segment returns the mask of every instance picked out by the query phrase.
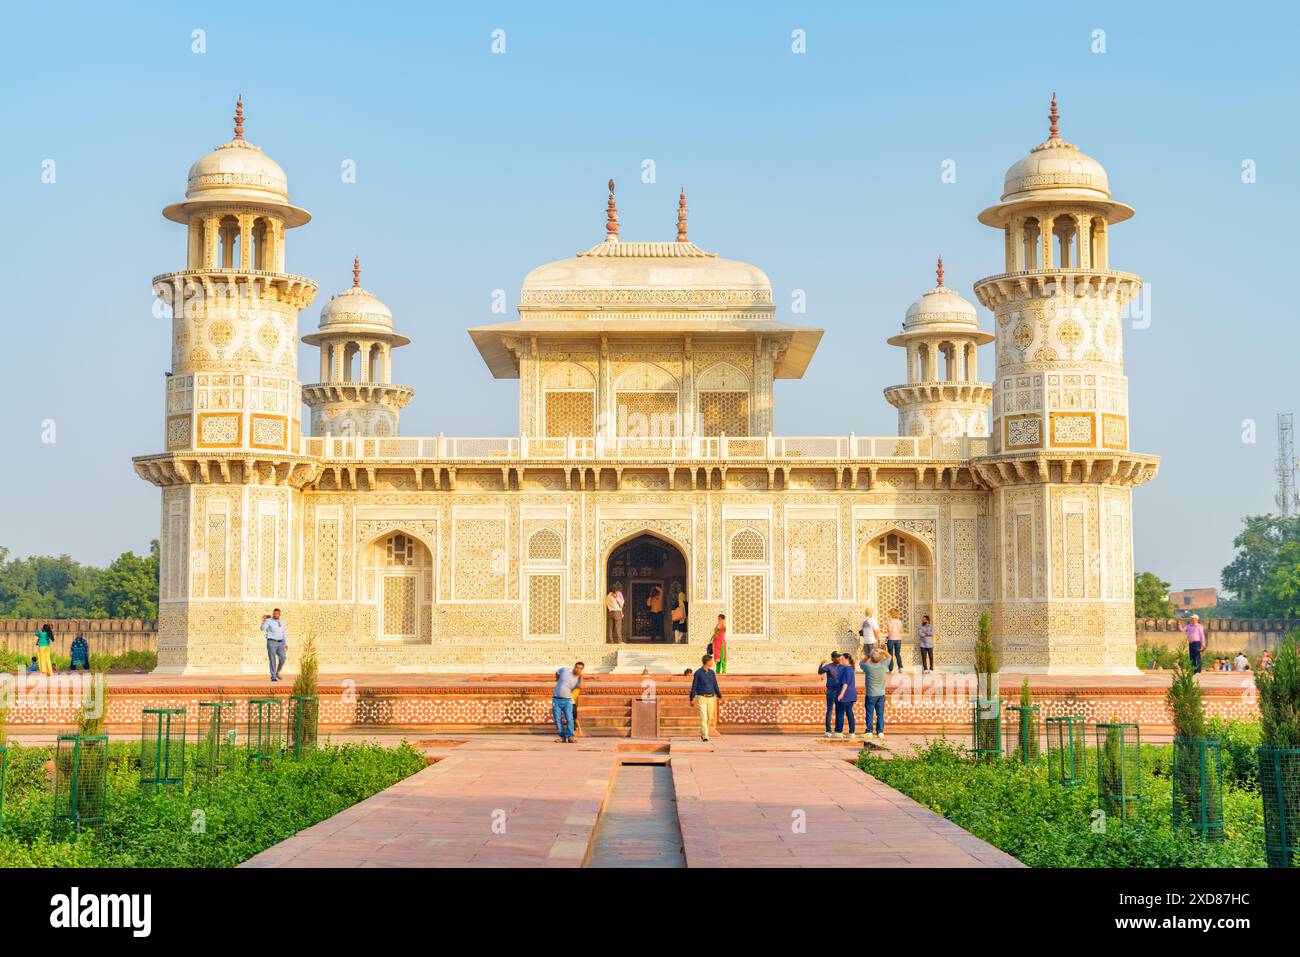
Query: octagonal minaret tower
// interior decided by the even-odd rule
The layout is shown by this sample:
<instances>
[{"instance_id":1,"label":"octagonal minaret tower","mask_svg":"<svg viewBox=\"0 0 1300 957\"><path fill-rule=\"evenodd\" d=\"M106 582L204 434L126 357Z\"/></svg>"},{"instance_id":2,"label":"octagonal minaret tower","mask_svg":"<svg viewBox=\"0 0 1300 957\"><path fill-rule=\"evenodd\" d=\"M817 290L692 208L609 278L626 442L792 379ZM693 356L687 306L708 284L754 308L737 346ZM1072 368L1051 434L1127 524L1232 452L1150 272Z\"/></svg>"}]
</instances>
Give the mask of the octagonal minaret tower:
<instances>
[{"instance_id":1,"label":"octagonal minaret tower","mask_svg":"<svg viewBox=\"0 0 1300 957\"><path fill-rule=\"evenodd\" d=\"M979 329L976 307L944 284L943 257L938 258L936 270L937 284L908 307L901 332L889 339L887 343L907 349L907 382L884 389L885 398L899 410L899 436L937 435L946 438L988 435L988 410L992 388L989 383L978 381L977 348L995 338Z\"/></svg>"},{"instance_id":2,"label":"octagonal minaret tower","mask_svg":"<svg viewBox=\"0 0 1300 957\"><path fill-rule=\"evenodd\" d=\"M1132 217L1134 209L1112 199L1105 169L1059 136L1059 116L1053 94L1048 138L1008 170L1000 203L981 212L980 222L1004 231L1005 272L980 280L974 288L979 300L996 315L996 377L993 400L992 455L975 461L977 471L992 491L997 561L994 628L1002 644L1002 666L1011 670L1080 673L1125 673L1134 671L1134 639L1131 487L1154 476L1158 459L1129 452L1127 382L1123 368L1122 309L1142 289L1140 277L1109 268L1109 228Z\"/></svg>"},{"instance_id":3,"label":"octagonal minaret tower","mask_svg":"<svg viewBox=\"0 0 1300 957\"><path fill-rule=\"evenodd\" d=\"M379 300L360 286L359 256L353 260L353 287L334 297L322 308L318 332L302 337L305 344L319 346L321 362L320 382L303 387L303 398L311 410L311 435L316 436L398 436L400 410L413 399L413 389L391 383L391 349L409 344L410 339L395 332L391 311Z\"/></svg>"},{"instance_id":4,"label":"octagonal minaret tower","mask_svg":"<svg viewBox=\"0 0 1300 957\"><path fill-rule=\"evenodd\" d=\"M234 138L201 157L189 170L185 200L167 206L163 216L186 227L185 268L153 278L154 295L171 307L171 370L167 373L164 453L135 458L137 474L163 488L160 543L159 672L234 672L257 667L246 640L253 611L288 605L297 587L293 579L294 531L303 485L314 477L319 467L299 454L301 390L297 375L298 316L317 293L314 281L285 272L286 230L309 222L310 214L290 203L283 169L245 138L242 96L236 104Z\"/></svg>"}]
</instances>

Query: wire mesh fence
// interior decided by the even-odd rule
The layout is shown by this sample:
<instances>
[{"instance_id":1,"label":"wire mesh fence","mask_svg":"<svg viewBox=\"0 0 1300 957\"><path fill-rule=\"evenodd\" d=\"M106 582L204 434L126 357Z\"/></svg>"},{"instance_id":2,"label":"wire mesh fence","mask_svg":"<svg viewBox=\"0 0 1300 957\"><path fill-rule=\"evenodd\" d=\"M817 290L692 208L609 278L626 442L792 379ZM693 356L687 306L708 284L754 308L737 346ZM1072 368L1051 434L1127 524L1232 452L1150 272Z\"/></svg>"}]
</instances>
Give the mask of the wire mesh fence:
<instances>
[{"instance_id":1,"label":"wire mesh fence","mask_svg":"<svg viewBox=\"0 0 1300 957\"><path fill-rule=\"evenodd\" d=\"M53 828L57 839L74 836L84 830L97 828L103 823L108 768L107 735L84 736L75 734L60 734L57 739L55 757L55 775L53 813Z\"/></svg>"},{"instance_id":2,"label":"wire mesh fence","mask_svg":"<svg viewBox=\"0 0 1300 957\"><path fill-rule=\"evenodd\" d=\"M185 775L186 741L186 709L147 708L142 711L141 751L140 762L141 784L145 786L183 784Z\"/></svg>"},{"instance_id":3,"label":"wire mesh fence","mask_svg":"<svg viewBox=\"0 0 1300 957\"><path fill-rule=\"evenodd\" d=\"M233 766L237 744L236 701L218 699L199 702L197 720L195 725L196 745L193 762L195 778L202 781L210 781Z\"/></svg>"},{"instance_id":4,"label":"wire mesh fence","mask_svg":"<svg viewBox=\"0 0 1300 957\"><path fill-rule=\"evenodd\" d=\"M999 763L1002 755L1001 725L1002 711L1002 702L999 697L989 699L976 699L972 712L972 744L971 751L977 763Z\"/></svg>"},{"instance_id":5,"label":"wire mesh fence","mask_svg":"<svg viewBox=\"0 0 1300 957\"><path fill-rule=\"evenodd\" d=\"M1176 737L1173 742L1172 763L1172 820L1175 825L1191 829L1204 841L1223 842L1223 767L1221 745L1218 739L1185 739Z\"/></svg>"},{"instance_id":6,"label":"wire mesh fence","mask_svg":"<svg viewBox=\"0 0 1300 957\"><path fill-rule=\"evenodd\" d=\"M1037 763L1042 755L1039 706L1017 706L1007 705L1007 711L1005 752L1010 760L1023 764Z\"/></svg>"},{"instance_id":7,"label":"wire mesh fence","mask_svg":"<svg viewBox=\"0 0 1300 957\"><path fill-rule=\"evenodd\" d=\"M1141 778L1140 730L1138 725L1123 723L1100 723L1096 725L1098 798L1102 809L1109 818L1127 820L1137 816L1142 799Z\"/></svg>"},{"instance_id":8,"label":"wire mesh fence","mask_svg":"<svg viewBox=\"0 0 1300 957\"><path fill-rule=\"evenodd\" d=\"M246 745L250 762L254 762L260 767L266 767L280 755L283 737L283 700L279 698L263 698L248 700L248 719Z\"/></svg>"},{"instance_id":9,"label":"wire mesh fence","mask_svg":"<svg viewBox=\"0 0 1300 957\"><path fill-rule=\"evenodd\" d=\"M0 836L3 836L5 789L7 767L8 749L2 744L0 744Z\"/></svg>"},{"instance_id":10,"label":"wire mesh fence","mask_svg":"<svg viewBox=\"0 0 1300 957\"><path fill-rule=\"evenodd\" d=\"M1274 868L1300 867L1300 748L1276 748L1260 747L1257 752L1259 761L1259 779L1263 800L1265 832L1265 853L1268 866Z\"/></svg>"},{"instance_id":11,"label":"wire mesh fence","mask_svg":"<svg viewBox=\"0 0 1300 957\"><path fill-rule=\"evenodd\" d=\"M1054 782L1069 786L1078 785L1086 779L1085 719L1080 716L1054 716L1044 720L1049 776Z\"/></svg>"},{"instance_id":12,"label":"wire mesh fence","mask_svg":"<svg viewBox=\"0 0 1300 957\"><path fill-rule=\"evenodd\" d=\"M297 760L302 758L305 753L315 750L318 743L319 699L315 696L292 695L289 699L287 727L288 742L286 750Z\"/></svg>"}]
</instances>

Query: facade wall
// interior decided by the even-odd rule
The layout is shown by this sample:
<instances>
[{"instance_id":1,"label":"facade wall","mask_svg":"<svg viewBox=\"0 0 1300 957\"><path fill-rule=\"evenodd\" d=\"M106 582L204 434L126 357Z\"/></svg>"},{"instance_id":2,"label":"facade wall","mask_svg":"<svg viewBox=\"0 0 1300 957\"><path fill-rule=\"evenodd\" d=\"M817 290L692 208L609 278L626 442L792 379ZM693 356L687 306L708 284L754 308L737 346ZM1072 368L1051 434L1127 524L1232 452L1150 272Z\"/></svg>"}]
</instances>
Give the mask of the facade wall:
<instances>
[{"instance_id":1,"label":"facade wall","mask_svg":"<svg viewBox=\"0 0 1300 957\"><path fill-rule=\"evenodd\" d=\"M971 664L979 613L992 607L991 526L986 493L978 490L895 488L820 490L814 475L792 478L789 490L754 489L753 476L729 470L724 487L691 491L684 475L670 491L661 473L625 473L621 489L568 490L545 474L526 474L523 489L503 490L499 471L461 475L456 490L417 491L401 473L377 473L375 489L305 491L254 486L183 487L165 492L164 580L160 629L160 667L200 671L263 669L260 615L282 607L293 645L315 635L324 670L538 671L577 657L600 670L612 667L621 646L604 642L605 563L618 544L646 532L677 546L687 560L691 626L688 644L636 645L684 667L697 663L719 612L730 621L729 667L738 672L805 671L834 648L858 649L857 626L868 603L883 617L890 602L905 602L910 645L921 614L931 614L939 634L938 657L951 668ZM373 550L397 532L417 542L419 582L401 581L402 597L417 604L420 627L402 638L384 638L385 569ZM905 568L882 567L868 546L890 531L904 537L911 551Z\"/></svg>"}]
</instances>

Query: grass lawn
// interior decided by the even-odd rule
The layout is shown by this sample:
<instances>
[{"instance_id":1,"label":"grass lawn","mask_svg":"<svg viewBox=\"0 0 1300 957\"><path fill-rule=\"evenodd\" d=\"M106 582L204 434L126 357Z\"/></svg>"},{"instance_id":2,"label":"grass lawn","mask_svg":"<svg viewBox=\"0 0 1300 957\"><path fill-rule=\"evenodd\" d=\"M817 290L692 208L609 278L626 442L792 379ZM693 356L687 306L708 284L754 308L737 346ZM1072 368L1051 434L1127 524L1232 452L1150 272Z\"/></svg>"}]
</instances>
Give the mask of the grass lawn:
<instances>
[{"instance_id":1,"label":"grass lawn","mask_svg":"<svg viewBox=\"0 0 1300 957\"><path fill-rule=\"evenodd\" d=\"M391 749L369 744L350 744L311 751L300 761L283 759L260 771L241 760L209 784L188 776L185 787L140 787L139 744L117 743L109 745L105 821L99 830L63 840L55 839L53 825L52 748L10 745L0 841L0 867L230 867L428 766L423 756L407 744Z\"/></svg>"}]
</instances>

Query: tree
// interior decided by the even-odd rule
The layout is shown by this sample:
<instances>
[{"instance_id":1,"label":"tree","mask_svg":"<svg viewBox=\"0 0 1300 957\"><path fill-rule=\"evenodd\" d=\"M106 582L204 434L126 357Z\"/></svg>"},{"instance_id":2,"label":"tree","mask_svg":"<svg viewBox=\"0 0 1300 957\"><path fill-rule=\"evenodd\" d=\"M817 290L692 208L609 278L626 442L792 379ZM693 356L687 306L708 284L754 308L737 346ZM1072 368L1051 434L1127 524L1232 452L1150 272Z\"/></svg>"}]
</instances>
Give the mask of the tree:
<instances>
[{"instance_id":1,"label":"tree","mask_svg":"<svg viewBox=\"0 0 1300 957\"><path fill-rule=\"evenodd\" d=\"M1243 530L1234 538L1233 545L1238 555L1221 571L1221 580L1224 588L1232 593L1241 606L1243 614L1267 614L1256 606L1260 591L1284 547L1290 543L1300 542L1300 516L1285 517L1272 515L1245 516Z\"/></svg>"},{"instance_id":2,"label":"tree","mask_svg":"<svg viewBox=\"0 0 1300 957\"><path fill-rule=\"evenodd\" d=\"M9 550L0 545L0 617L15 618L65 619L117 617L157 618L158 542L154 540L149 558L142 558L129 552L122 555L107 569L82 565L68 556L34 556L23 559L11 559Z\"/></svg>"},{"instance_id":3,"label":"tree","mask_svg":"<svg viewBox=\"0 0 1300 957\"><path fill-rule=\"evenodd\" d=\"M1139 618L1173 618L1176 614L1173 604L1169 599L1170 583L1162 580L1152 572L1146 571L1134 576L1134 597L1135 615Z\"/></svg>"},{"instance_id":4,"label":"tree","mask_svg":"<svg viewBox=\"0 0 1300 957\"><path fill-rule=\"evenodd\" d=\"M1251 607L1254 614L1261 617L1280 618L1300 618L1300 542L1288 542L1277 551L1257 591Z\"/></svg>"},{"instance_id":5,"label":"tree","mask_svg":"<svg viewBox=\"0 0 1300 957\"><path fill-rule=\"evenodd\" d=\"M147 559L128 551L123 553L98 577L91 603L93 617L155 619L158 613L158 559L156 547Z\"/></svg>"}]
</instances>

